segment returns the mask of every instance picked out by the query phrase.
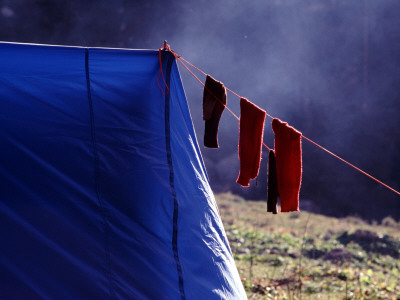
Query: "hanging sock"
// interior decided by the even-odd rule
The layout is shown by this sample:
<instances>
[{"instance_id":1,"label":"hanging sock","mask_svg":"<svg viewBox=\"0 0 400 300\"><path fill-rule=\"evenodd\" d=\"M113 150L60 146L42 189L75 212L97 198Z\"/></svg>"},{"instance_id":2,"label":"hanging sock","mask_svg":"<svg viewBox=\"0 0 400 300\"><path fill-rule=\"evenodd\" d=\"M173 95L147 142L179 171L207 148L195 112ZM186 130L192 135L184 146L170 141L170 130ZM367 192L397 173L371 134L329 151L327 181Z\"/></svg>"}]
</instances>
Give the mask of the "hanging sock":
<instances>
[{"instance_id":1,"label":"hanging sock","mask_svg":"<svg viewBox=\"0 0 400 300\"><path fill-rule=\"evenodd\" d=\"M272 128L275 134L275 147L276 165L278 189L281 203L281 212L299 211L299 194L301 182L302 167L301 146L301 133L287 124L287 123L275 118L272 122Z\"/></svg>"},{"instance_id":2,"label":"hanging sock","mask_svg":"<svg viewBox=\"0 0 400 300\"><path fill-rule=\"evenodd\" d=\"M267 212L272 212L273 214L277 214L277 199L279 195L278 190L277 178L276 169L276 162L274 149L269 151L268 172L268 177L267 206Z\"/></svg>"},{"instance_id":3,"label":"hanging sock","mask_svg":"<svg viewBox=\"0 0 400 300\"><path fill-rule=\"evenodd\" d=\"M218 130L219 122L226 104L227 102L226 90L222 82L217 81L209 75L207 75L203 95L203 120L205 120L204 146L210 148L219 148L218 139Z\"/></svg>"},{"instance_id":4,"label":"hanging sock","mask_svg":"<svg viewBox=\"0 0 400 300\"><path fill-rule=\"evenodd\" d=\"M239 126L240 130L239 135L239 149L240 171L236 182L243 186L248 187L250 180L256 178L258 175L260 164L262 149L262 142L266 112L246 99L247 98L240 98L240 106L241 112Z\"/></svg>"}]
</instances>

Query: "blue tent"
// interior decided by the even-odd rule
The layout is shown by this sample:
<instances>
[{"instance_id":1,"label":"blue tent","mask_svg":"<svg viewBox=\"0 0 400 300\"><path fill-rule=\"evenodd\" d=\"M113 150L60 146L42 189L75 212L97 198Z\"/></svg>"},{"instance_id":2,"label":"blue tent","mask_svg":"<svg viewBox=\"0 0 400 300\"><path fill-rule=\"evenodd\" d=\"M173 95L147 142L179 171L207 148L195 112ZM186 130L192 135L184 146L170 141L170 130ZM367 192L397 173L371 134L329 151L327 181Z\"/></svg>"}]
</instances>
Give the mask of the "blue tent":
<instances>
[{"instance_id":1,"label":"blue tent","mask_svg":"<svg viewBox=\"0 0 400 300\"><path fill-rule=\"evenodd\" d=\"M228 243L200 153L175 59L171 53L162 51L162 68L169 92L162 93L157 84L159 69L158 51L89 48L0 43L0 300L40 299L242 299L246 298Z\"/></svg>"}]
</instances>

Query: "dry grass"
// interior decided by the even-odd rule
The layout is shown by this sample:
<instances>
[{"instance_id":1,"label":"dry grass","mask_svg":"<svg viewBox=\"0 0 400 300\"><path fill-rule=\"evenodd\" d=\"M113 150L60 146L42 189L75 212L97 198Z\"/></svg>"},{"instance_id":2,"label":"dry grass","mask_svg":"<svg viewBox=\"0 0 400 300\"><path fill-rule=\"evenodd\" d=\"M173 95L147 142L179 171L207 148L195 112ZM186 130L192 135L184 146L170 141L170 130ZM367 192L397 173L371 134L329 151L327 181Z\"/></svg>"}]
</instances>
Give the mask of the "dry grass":
<instances>
[{"instance_id":1,"label":"dry grass","mask_svg":"<svg viewBox=\"0 0 400 300\"><path fill-rule=\"evenodd\" d=\"M359 218L353 217L339 219L306 212L297 212L274 215L267 212L266 203L258 201L247 201L229 193L217 195L216 198L241 278L250 299L398 299L400 278L400 232L394 219L386 219L385 226L368 223Z\"/></svg>"}]
</instances>

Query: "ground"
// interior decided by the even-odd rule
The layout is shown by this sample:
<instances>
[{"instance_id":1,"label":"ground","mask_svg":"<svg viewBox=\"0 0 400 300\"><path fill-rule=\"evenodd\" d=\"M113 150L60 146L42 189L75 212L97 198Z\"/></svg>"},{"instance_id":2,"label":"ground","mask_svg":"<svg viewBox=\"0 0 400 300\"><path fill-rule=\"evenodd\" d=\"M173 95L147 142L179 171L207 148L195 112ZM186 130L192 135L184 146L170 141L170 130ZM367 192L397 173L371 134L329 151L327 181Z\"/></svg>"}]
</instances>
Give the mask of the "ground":
<instances>
[{"instance_id":1,"label":"ground","mask_svg":"<svg viewBox=\"0 0 400 300\"><path fill-rule=\"evenodd\" d=\"M266 201L246 201L240 197L228 193L215 196L235 260L249 299L391 299L400 300L400 223L387 216L380 224L367 222L357 217L350 217L339 219L306 212L297 212L274 215L267 212Z\"/></svg>"}]
</instances>

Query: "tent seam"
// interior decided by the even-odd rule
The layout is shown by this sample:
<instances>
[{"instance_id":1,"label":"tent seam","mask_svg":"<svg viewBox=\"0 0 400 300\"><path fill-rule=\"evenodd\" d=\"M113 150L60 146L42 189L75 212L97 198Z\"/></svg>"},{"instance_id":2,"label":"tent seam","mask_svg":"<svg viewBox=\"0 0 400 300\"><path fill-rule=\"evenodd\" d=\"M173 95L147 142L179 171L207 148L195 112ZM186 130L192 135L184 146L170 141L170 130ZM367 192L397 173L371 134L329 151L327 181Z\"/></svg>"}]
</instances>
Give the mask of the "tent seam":
<instances>
[{"instance_id":1,"label":"tent seam","mask_svg":"<svg viewBox=\"0 0 400 300\"><path fill-rule=\"evenodd\" d=\"M173 250L174 258L176 264L179 282L179 288L182 300L186 299L184 288L182 271L182 267L179 259L178 246L178 215L179 211L178 204L174 181L174 172L172 160L171 142L170 135L170 93L166 91L165 96L165 123L166 145L167 158L169 169L170 185L172 196L174 201L173 220L173 225L172 246ZM174 59L167 51L168 55L168 59L166 73L166 82L168 87L170 84L170 77L172 66Z\"/></svg>"},{"instance_id":2,"label":"tent seam","mask_svg":"<svg viewBox=\"0 0 400 300\"><path fill-rule=\"evenodd\" d=\"M97 199L100 207L100 211L102 219L102 225L104 233L104 248L106 256L106 260L107 278L109 282L109 291L111 299L116 299L113 287L113 283L111 269L111 258L109 246L109 226L107 218L106 211L104 204L100 196L99 185L99 159L97 142L96 138L96 134L94 117L93 102L92 98L90 81L89 68L89 50L87 47L85 50L85 68L88 98L90 114L90 121L91 129L92 143L94 155L94 170L95 190Z\"/></svg>"}]
</instances>

